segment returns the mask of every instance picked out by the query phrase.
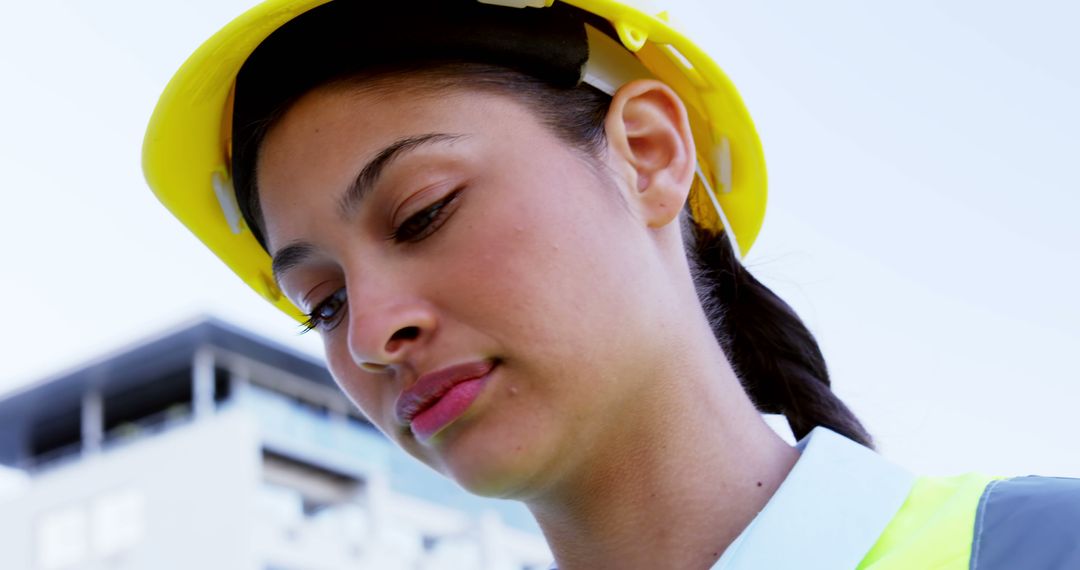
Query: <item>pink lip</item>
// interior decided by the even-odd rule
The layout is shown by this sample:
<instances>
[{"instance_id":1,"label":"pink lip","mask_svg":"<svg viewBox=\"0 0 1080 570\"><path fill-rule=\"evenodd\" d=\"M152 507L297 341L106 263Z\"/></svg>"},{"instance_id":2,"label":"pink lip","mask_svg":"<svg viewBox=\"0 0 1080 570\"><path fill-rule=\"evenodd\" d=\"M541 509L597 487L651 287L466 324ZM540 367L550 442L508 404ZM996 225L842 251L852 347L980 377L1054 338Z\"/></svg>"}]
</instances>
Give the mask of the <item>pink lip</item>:
<instances>
[{"instance_id":1,"label":"pink lip","mask_svg":"<svg viewBox=\"0 0 1080 570\"><path fill-rule=\"evenodd\" d=\"M413 432L420 440L427 440L465 413L478 396L490 372L495 366L495 362L486 360L452 366L422 375L415 384L402 392L396 401L395 410L398 421L411 426Z\"/></svg>"}]
</instances>

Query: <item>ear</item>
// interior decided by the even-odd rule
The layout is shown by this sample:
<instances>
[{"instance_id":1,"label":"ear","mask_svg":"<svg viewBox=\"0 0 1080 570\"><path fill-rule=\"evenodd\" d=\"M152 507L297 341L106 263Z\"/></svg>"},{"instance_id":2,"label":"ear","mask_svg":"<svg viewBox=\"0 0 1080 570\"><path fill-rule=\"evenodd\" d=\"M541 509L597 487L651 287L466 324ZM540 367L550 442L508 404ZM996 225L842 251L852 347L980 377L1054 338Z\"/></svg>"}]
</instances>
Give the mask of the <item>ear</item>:
<instances>
[{"instance_id":1,"label":"ear","mask_svg":"<svg viewBox=\"0 0 1080 570\"><path fill-rule=\"evenodd\" d=\"M687 198L694 177L696 161L695 147L684 104L674 91L664 83L654 80L635 80L623 86L614 94L605 123L611 167L626 181L627 201L631 208L650 227L661 227L675 220Z\"/></svg>"}]
</instances>

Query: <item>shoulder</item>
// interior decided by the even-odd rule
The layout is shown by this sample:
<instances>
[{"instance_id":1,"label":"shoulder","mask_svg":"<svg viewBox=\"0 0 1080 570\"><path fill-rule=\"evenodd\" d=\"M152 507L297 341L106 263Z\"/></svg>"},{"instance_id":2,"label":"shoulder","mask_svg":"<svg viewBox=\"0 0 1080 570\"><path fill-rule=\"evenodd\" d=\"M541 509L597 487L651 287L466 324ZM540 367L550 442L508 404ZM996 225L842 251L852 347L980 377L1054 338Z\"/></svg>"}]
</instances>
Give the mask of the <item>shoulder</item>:
<instances>
[{"instance_id":1,"label":"shoulder","mask_svg":"<svg viewBox=\"0 0 1080 570\"><path fill-rule=\"evenodd\" d=\"M995 570L1006 569L1045 570L1080 567L1080 479L1044 477L995 478L979 474L967 474L953 477L919 477L904 503L858 568L873 570L895 570L915 568L929 568L955 570Z\"/></svg>"},{"instance_id":2,"label":"shoulder","mask_svg":"<svg viewBox=\"0 0 1080 570\"><path fill-rule=\"evenodd\" d=\"M994 480L987 485L980 499L976 513L970 564L971 570L992 570L1008 568L1050 569L1063 568L1080 568L1080 479L1029 476L1007 479Z\"/></svg>"},{"instance_id":3,"label":"shoulder","mask_svg":"<svg viewBox=\"0 0 1080 570\"><path fill-rule=\"evenodd\" d=\"M969 566L973 531L980 498L994 478L976 473L948 477L918 477L904 502L880 537L859 566L860 570L904 570L914 568L933 568L937 570L967 570Z\"/></svg>"}]
</instances>

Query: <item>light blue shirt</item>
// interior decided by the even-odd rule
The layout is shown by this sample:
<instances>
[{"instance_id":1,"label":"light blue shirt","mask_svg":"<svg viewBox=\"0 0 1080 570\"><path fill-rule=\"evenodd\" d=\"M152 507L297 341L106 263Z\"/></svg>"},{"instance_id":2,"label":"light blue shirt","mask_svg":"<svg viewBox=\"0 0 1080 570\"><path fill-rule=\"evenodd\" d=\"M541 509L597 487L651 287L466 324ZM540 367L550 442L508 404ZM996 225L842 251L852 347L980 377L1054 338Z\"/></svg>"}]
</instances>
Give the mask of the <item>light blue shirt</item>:
<instances>
[{"instance_id":1,"label":"light blue shirt","mask_svg":"<svg viewBox=\"0 0 1080 570\"><path fill-rule=\"evenodd\" d=\"M831 570L854 569L865 556L905 501L915 481L915 476L886 460L876 453L826 428L817 427L796 445L802 454L791 471L764 508L725 551L711 570L753 570L770 569Z\"/></svg>"}]
</instances>

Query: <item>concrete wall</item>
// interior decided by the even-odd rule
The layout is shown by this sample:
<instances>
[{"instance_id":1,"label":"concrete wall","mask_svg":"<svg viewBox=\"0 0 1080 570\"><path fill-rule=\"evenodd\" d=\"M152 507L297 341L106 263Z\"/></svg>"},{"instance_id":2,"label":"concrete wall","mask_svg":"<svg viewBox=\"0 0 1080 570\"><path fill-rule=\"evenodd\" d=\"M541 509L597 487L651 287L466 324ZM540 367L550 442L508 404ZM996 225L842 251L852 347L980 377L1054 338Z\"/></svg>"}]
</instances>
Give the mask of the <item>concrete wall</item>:
<instances>
[{"instance_id":1,"label":"concrete wall","mask_svg":"<svg viewBox=\"0 0 1080 570\"><path fill-rule=\"evenodd\" d=\"M204 421L178 426L160 434L132 441L35 477L19 495L0 503L0 568L7 570L29 570L70 568L122 570L257 569L250 532L254 501L260 478L260 456L256 430L251 417L237 410L224 412Z\"/></svg>"},{"instance_id":2,"label":"concrete wall","mask_svg":"<svg viewBox=\"0 0 1080 570\"><path fill-rule=\"evenodd\" d=\"M298 488L310 488L319 479L310 473L305 486L267 479L271 465L264 465L261 448L268 443L265 423L256 422L255 408L228 406L200 420L185 419L159 432L133 432L127 443L109 444L103 452L71 461L33 477L18 495L0 502L0 570L263 570L269 568L340 570L371 568L382 570L425 570L443 568L483 570L518 570L524 567L545 568L551 556L539 534L505 526L497 512L458 508L393 490L390 481L422 466L372 467L355 489L348 489L343 502L308 514L302 511ZM325 446L332 435L290 424L295 437L307 433L310 447Z\"/></svg>"}]
</instances>

